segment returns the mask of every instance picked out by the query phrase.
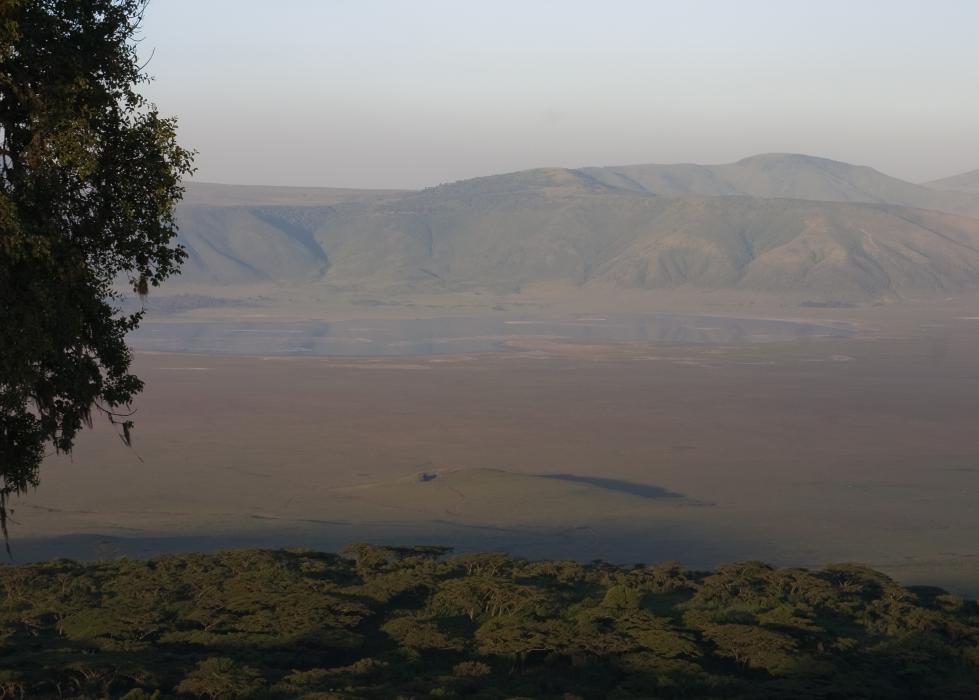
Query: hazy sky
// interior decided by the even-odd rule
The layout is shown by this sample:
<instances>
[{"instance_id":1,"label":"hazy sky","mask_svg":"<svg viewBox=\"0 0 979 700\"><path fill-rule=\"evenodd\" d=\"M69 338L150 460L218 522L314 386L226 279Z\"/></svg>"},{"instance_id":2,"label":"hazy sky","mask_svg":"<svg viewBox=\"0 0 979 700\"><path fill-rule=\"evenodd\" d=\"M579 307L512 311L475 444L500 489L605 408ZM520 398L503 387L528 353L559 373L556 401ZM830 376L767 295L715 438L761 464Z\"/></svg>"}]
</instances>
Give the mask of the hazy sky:
<instances>
[{"instance_id":1,"label":"hazy sky","mask_svg":"<svg viewBox=\"0 0 979 700\"><path fill-rule=\"evenodd\" d=\"M823 0L673 0L669 2L452 0L152 0L144 21L142 55L155 51L147 70L157 79L146 91L164 113L179 115L183 144L199 150L197 179L230 183L413 188L474 176L541 166L575 166L662 162L729 162L758 152L791 151L870 165L895 176L921 181L979 167L979 1Z\"/></svg>"}]
</instances>

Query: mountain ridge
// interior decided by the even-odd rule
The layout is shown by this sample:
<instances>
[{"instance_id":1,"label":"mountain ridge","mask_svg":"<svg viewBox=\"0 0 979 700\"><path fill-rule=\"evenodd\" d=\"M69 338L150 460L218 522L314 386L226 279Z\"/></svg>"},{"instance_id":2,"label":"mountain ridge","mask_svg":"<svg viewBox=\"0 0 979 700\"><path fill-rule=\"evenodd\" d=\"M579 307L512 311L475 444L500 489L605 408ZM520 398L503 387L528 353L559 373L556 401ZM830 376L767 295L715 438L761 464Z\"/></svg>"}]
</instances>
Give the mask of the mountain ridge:
<instances>
[{"instance_id":1,"label":"mountain ridge","mask_svg":"<svg viewBox=\"0 0 979 700\"><path fill-rule=\"evenodd\" d=\"M724 166L625 166L631 168L542 168L458 181L416 191L366 194L362 191L305 193L302 204L280 205L261 198L257 204L186 204L179 209L180 238L190 254L183 275L185 282L207 285L248 284L266 282L294 285L324 282L339 288L393 295L484 288L513 293L532 283L557 281L580 287L733 289L772 293L799 292L831 298L873 299L921 292L952 293L979 289L979 217L958 211L979 197L933 190L891 178L868 168L803 155L765 154ZM838 200L777 196L797 192L821 196L836 194ZM923 199L933 207L909 207L902 201ZM666 193L652 191L657 182Z\"/></svg>"},{"instance_id":2,"label":"mountain ridge","mask_svg":"<svg viewBox=\"0 0 979 700\"><path fill-rule=\"evenodd\" d=\"M743 195L766 198L786 198L825 201L840 201L890 204L979 216L979 199L966 192L941 191L907 182L887 175L873 168L804 154L780 153L766 153L744 158L733 163L714 165L680 164L673 165L647 164L581 168L580 171L608 184L648 194L671 196L690 194L713 196Z\"/></svg>"},{"instance_id":3,"label":"mountain ridge","mask_svg":"<svg viewBox=\"0 0 979 700\"><path fill-rule=\"evenodd\" d=\"M953 191L979 194L979 169L928 182L923 184L928 187L940 190Z\"/></svg>"}]
</instances>

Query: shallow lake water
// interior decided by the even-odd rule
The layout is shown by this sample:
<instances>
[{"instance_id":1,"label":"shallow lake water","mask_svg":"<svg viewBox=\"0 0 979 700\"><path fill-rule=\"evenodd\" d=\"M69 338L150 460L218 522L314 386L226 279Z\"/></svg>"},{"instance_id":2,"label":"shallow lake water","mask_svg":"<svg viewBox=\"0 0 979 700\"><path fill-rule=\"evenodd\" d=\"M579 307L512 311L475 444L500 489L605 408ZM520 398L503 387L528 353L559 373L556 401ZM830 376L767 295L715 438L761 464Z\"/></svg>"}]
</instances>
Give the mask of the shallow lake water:
<instances>
[{"instance_id":1,"label":"shallow lake water","mask_svg":"<svg viewBox=\"0 0 979 700\"><path fill-rule=\"evenodd\" d=\"M542 339L577 342L642 342L684 344L743 344L850 336L853 330L847 324L817 323L772 319L667 314L663 313L638 316L583 317L564 320L532 320L517 318L453 317L429 319L401 319L283 322L260 321L250 322L144 322L129 338L134 349L145 351L285 356L371 356L426 355L470 352L520 351L522 340Z\"/></svg>"}]
</instances>

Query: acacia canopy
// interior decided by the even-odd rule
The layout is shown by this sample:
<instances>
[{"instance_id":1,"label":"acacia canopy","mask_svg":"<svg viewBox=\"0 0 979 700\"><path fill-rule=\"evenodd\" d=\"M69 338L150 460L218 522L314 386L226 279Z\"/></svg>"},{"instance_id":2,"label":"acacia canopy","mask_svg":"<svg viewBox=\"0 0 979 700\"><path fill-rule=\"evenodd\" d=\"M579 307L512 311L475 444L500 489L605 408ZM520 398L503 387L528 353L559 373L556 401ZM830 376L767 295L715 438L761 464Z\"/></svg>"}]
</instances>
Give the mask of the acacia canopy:
<instances>
[{"instance_id":1,"label":"acacia canopy","mask_svg":"<svg viewBox=\"0 0 979 700\"><path fill-rule=\"evenodd\" d=\"M836 565L821 571L776 568L756 561L725 565L711 573L690 571L672 563L621 567L606 562L529 561L498 554L447 556L446 548L358 545L336 555L300 550L168 555L146 560L121 559L85 565L63 560L0 569L0 698L144 699L239 698L255 700L389 700L393 698L463 698L476 700L608 698L623 700L658 698L816 699L979 698L979 605L932 587L904 588L881 573L856 565Z\"/></svg>"},{"instance_id":2,"label":"acacia canopy","mask_svg":"<svg viewBox=\"0 0 979 700\"><path fill-rule=\"evenodd\" d=\"M176 272L185 253L172 242L176 232L174 209L182 193L181 178L192 171L192 153L176 144L176 120L164 118L136 90L148 80L137 57L136 40L145 0L0 0L0 463L0 523L5 535L9 497L38 484L38 470L46 449L69 451L79 430L99 411L118 425L127 443L132 425L127 407L143 383L129 372L131 354L123 338L141 319L141 313L121 314L119 285L128 282L140 295Z\"/></svg>"}]
</instances>

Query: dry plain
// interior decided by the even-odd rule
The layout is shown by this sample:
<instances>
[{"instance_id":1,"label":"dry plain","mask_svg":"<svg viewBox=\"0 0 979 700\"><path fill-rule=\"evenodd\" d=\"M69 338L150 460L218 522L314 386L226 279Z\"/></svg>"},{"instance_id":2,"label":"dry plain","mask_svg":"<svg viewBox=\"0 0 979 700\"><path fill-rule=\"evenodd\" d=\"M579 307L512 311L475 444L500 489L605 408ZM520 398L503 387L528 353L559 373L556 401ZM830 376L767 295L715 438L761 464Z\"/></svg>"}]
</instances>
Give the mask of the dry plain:
<instances>
[{"instance_id":1,"label":"dry plain","mask_svg":"<svg viewBox=\"0 0 979 700\"><path fill-rule=\"evenodd\" d=\"M519 555L638 561L675 559L696 568L740 558L811 567L842 560L869 563L908 583L934 583L965 594L979 594L979 354L979 321L964 308L920 316L910 312L832 310L832 316L854 322L861 330L853 338L810 339L753 345L523 340L513 351L382 358L280 357L137 353L135 367L148 385L138 404L135 450L126 449L107 424L84 435L71 457L51 457L43 467L41 488L15 503L12 546L18 560L64 555L85 558L252 545L334 548L353 541L444 544L509 550Z\"/></svg>"}]
</instances>

